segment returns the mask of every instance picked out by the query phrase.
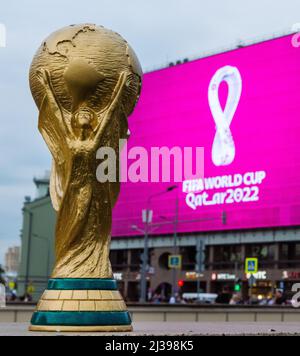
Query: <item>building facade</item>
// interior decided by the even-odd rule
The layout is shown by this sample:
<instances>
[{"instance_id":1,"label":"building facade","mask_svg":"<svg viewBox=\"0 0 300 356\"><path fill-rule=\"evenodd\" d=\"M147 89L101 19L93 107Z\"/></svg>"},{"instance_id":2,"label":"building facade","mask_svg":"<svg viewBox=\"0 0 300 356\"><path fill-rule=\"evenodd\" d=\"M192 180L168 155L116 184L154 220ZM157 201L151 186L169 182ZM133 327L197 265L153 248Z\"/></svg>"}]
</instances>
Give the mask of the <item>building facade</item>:
<instances>
[{"instance_id":1,"label":"building facade","mask_svg":"<svg viewBox=\"0 0 300 356\"><path fill-rule=\"evenodd\" d=\"M250 276L245 273L245 259L251 257L258 257L259 269L255 276L256 282L251 291L252 298L258 300L272 297L275 288L279 288L291 293L292 285L300 282L300 228L288 228L286 229L276 229L249 231L212 233L179 236L177 253L182 256L182 268L176 272L175 286L181 293L220 293L224 286L228 286L234 293L235 284L239 283L245 300L250 293L248 280ZM141 262L140 257L143 250L143 238L125 238L112 240L112 262L114 271L119 271L118 276L122 283L125 295L129 301L137 301L139 296L140 266ZM168 266L168 256L174 254L173 236L157 237L150 238L149 268L148 279L148 287L153 294L162 294L166 301L170 297L174 280L174 273ZM203 254L203 265L199 266L196 259L199 253ZM199 240L203 241L203 250L199 251ZM178 287L178 281L182 281L182 286Z\"/></svg>"},{"instance_id":2,"label":"building facade","mask_svg":"<svg viewBox=\"0 0 300 356\"><path fill-rule=\"evenodd\" d=\"M49 192L49 178L48 175L39 179L33 179L36 186L36 197L32 200L26 196L22 211L23 215L23 225L21 231L21 242L22 246L21 253L21 259L18 276L18 294L20 297L24 296L29 286L33 285L33 299L37 300L45 288L54 263L54 234L56 215L51 203Z\"/></svg>"},{"instance_id":3,"label":"building facade","mask_svg":"<svg viewBox=\"0 0 300 356\"><path fill-rule=\"evenodd\" d=\"M245 298L249 295L248 277L243 269L246 257L257 257L259 262L259 270L256 276L256 283L251 292L253 297L259 299L270 297L273 293L275 288L281 288L287 292L291 291L292 285L300 281L300 229L295 227L280 229L265 229L261 230L212 232L192 234L180 234L177 238L177 245L175 249L173 235L155 236L149 236L149 252L147 282L149 294L148 298L158 293L166 302L170 297L173 288L182 293L219 293L225 285L233 291L236 283L240 283L242 292ZM18 292L20 296L24 295L27 286L32 283L35 291L33 299L37 300L45 288L54 264L54 251L55 215L47 189L43 186L42 194L38 194L36 199L24 202L23 210L22 247L21 261L19 272ZM119 281L119 288L128 302L137 302L140 297L142 255L144 247L144 235L131 237L113 237L111 244L111 253L110 257L115 278ZM175 272L168 267L168 256L178 254L182 256L182 267ZM39 187L41 180L35 180L35 184ZM183 282L181 287L177 286L179 281ZM44 180L44 184L49 184L49 180Z\"/></svg>"}]
</instances>

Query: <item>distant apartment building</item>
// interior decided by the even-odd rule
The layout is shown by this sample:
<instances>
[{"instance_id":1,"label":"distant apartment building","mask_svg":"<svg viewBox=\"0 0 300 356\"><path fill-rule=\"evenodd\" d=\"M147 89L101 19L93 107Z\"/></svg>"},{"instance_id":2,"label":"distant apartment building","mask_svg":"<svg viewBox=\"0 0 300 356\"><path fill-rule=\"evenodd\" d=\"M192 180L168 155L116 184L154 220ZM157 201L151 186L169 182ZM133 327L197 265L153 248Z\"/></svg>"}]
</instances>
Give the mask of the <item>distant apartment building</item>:
<instances>
[{"instance_id":1,"label":"distant apartment building","mask_svg":"<svg viewBox=\"0 0 300 356\"><path fill-rule=\"evenodd\" d=\"M6 273L17 273L19 267L20 261L20 247L17 246L13 247L9 247L5 255L5 269Z\"/></svg>"}]
</instances>

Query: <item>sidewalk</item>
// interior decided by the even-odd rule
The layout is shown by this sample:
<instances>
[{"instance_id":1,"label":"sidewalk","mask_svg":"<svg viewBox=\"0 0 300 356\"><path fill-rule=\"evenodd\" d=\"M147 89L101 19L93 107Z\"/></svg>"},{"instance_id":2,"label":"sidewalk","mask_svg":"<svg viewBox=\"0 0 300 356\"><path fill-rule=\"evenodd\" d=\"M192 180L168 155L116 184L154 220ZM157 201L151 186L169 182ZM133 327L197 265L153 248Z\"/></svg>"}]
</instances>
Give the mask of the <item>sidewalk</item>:
<instances>
[{"instance_id":1,"label":"sidewalk","mask_svg":"<svg viewBox=\"0 0 300 356\"><path fill-rule=\"evenodd\" d=\"M107 333L37 333L28 331L28 324L24 323L0 323L0 336L41 336L70 335L68 336L83 335L107 336L118 335L122 336L125 335L135 336L152 335L184 336L211 335L293 335L300 335L300 323L228 323L206 323L184 322L180 323L176 322L167 322L163 323L157 322L137 322L133 324L135 330L131 333L119 333L117 334Z\"/></svg>"}]
</instances>

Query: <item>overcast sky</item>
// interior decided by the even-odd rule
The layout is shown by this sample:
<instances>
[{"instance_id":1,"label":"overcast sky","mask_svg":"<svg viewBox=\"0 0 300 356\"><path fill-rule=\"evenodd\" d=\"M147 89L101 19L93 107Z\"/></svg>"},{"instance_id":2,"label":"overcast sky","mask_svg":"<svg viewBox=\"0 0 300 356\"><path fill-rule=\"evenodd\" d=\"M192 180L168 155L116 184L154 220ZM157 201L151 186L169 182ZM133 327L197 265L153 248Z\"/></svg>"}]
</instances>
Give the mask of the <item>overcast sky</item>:
<instances>
[{"instance_id":1,"label":"overcast sky","mask_svg":"<svg viewBox=\"0 0 300 356\"><path fill-rule=\"evenodd\" d=\"M3 263L3 257L7 247L20 244L20 230L22 223L21 210L25 195L34 195L33 177L42 175L49 168L50 162L49 153L37 129L37 111L32 99L28 85L28 71L33 55L43 39L56 29L70 24L90 22L103 25L120 33L134 48L145 70L160 67L179 58L200 56L204 51L212 51L235 45L240 41L246 41L290 30L293 24L300 22L300 0L254 0L247 2L239 0L125 0L53 0L49 1L31 0L11 0L0 2L0 22L7 27L7 48L0 48L0 117L1 121L0 138L0 263Z\"/></svg>"}]
</instances>

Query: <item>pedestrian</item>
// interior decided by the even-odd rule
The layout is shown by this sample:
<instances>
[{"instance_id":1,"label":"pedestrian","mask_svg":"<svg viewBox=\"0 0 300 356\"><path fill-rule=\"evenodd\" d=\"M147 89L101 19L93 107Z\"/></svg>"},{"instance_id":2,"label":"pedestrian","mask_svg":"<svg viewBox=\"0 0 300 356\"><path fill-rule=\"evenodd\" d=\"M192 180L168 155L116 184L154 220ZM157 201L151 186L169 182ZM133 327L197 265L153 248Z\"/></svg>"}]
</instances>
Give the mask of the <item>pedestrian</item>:
<instances>
[{"instance_id":1,"label":"pedestrian","mask_svg":"<svg viewBox=\"0 0 300 356\"><path fill-rule=\"evenodd\" d=\"M229 304L232 305L239 305L243 304L243 301L241 293L235 293L232 297Z\"/></svg>"},{"instance_id":2,"label":"pedestrian","mask_svg":"<svg viewBox=\"0 0 300 356\"><path fill-rule=\"evenodd\" d=\"M152 301L154 304L159 304L160 302L160 297L156 292L153 296Z\"/></svg>"},{"instance_id":3,"label":"pedestrian","mask_svg":"<svg viewBox=\"0 0 300 356\"><path fill-rule=\"evenodd\" d=\"M221 293L218 296L215 301L216 304L229 304L232 297L232 294L231 294L228 286L224 286Z\"/></svg>"},{"instance_id":4,"label":"pedestrian","mask_svg":"<svg viewBox=\"0 0 300 356\"><path fill-rule=\"evenodd\" d=\"M149 288L148 291L147 296L147 300L150 301L152 300L153 292L151 288Z\"/></svg>"},{"instance_id":5,"label":"pedestrian","mask_svg":"<svg viewBox=\"0 0 300 356\"><path fill-rule=\"evenodd\" d=\"M35 292L35 288L32 282L30 281L26 291L25 300L25 302L31 302L33 299L33 295Z\"/></svg>"},{"instance_id":6,"label":"pedestrian","mask_svg":"<svg viewBox=\"0 0 300 356\"><path fill-rule=\"evenodd\" d=\"M169 300L169 304L176 304L176 299L174 295L173 294Z\"/></svg>"},{"instance_id":7,"label":"pedestrian","mask_svg":"<svg viewBox=\"0 0 300 356\"><path fill-rule=\"evenodd\" d=\"M276 289L274 297L274 304L277 305L285 305L287 301L287 299L285 295L284 296L284 291L281 289Z\"/></svg>"}]
</instances>

